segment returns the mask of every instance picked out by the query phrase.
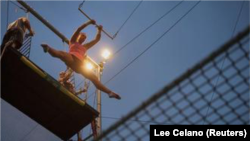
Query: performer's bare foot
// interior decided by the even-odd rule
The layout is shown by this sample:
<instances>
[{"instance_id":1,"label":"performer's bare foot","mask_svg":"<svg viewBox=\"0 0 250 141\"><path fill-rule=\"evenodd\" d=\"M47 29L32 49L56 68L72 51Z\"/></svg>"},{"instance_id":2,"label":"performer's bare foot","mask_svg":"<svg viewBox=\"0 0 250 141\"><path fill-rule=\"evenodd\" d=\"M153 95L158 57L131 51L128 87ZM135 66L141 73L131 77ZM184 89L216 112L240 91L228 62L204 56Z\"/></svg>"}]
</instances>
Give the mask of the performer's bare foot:
<instances>
[{"instance_id":1,"label":"performer's bare foot","mask_svg":"<svg viewBox=\"0 0 250 141\"><path fill-rule=\"evenodd\" d=\"M46 44L41 44L42 47L44 52L47 53L49 49L49 46Z\"/></svg>"},{"instance_id":2,"label":"performer's bare foot","mask_svg":"<svg viewBox=\"0 0 250 141\"><path fill-rule=\"evenodd\" d=\"M122 98L117 94L113 92L112 91L109 95L109 98L115 98L119 100Z\"/></svg>"}]
</instances>

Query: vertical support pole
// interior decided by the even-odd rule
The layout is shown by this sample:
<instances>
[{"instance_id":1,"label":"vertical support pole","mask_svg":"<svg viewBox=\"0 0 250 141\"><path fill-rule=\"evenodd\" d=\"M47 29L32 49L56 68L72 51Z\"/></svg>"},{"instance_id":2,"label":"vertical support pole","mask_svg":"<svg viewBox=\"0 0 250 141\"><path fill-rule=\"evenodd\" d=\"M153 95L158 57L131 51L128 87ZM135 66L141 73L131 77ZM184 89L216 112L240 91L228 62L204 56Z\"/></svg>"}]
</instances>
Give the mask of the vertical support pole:
<instances>
[{"instance_id":1,"label":"vertical support pole","mask_svg":"<svg viewBox=\"0 0 250 141\"><path fill-rule=\"evenodd\" d=\"M97 95L97 110L99 113L99 117L97 119L97 134L100 135L101 133L102 124L101 123L101 115L102 117L101 108L101 91L97 89L96 91ZM98 67L96 72L97 74L98 80L101 81L101 69L102 68Z\"/></svg>"}]
</instances>

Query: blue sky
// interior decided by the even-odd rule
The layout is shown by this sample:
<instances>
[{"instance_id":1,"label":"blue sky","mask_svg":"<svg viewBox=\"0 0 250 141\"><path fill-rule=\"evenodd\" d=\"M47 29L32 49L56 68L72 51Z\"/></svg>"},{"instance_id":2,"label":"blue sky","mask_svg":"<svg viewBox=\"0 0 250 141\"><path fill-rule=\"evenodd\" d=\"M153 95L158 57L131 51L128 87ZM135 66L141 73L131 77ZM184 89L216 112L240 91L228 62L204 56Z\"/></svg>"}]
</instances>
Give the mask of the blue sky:
<instances>
[{"instance_id":1,"label":"blue sky","mask_svg":"<svg viewBox=\"0 0 250 141\"><path fill-rule=\"evenodd\" d=\"M121 94L122 100L118 101L113 99L109 99L106 94L102 93L102 115L105 117L111 117L120 118L126 114L161 88L173 80L226 41L232 37L233 31L242 2L201 2L184 18L150 49L105 86ZM102 34L102 40L92 49L87 54L97 62L101 62L101 57L100 53L103 48L108 48L113 52L118 50L135 36L164 14L168 10L175 6L179 2L170 2L166 1L156 2L147 1L142 3L114 40L110 40L106 35ZM142 52L177 21L183 15L197 2L184 2L169 14L120 52L113 58L107 62L102 79L104 83L108 80ZM42 127L22 114L2 100L2 114L1 118L2 124L2 139L8 141L19 140L23 138L27 141L61 140ZM88 20L77 9L81 1L67 2L52 2L44 1L40 2L28 1L27 3L69 39L76 28ZM65 70L66 66L60 60L53 58L48 54L44 54L40 46L44 41L59 50L68 50L67 44L63 44L61 40L52 32L33 16L29 15L30 22L36 34L32 41L31 60L56 79L59 72ZM112 34L116 32L140 1L126 2L99 2L85 2L82 8L91 17L96 20L98 24L102 24L105 30ZM244 5L234 35L249 25L249 0ZM8 21L9 23L21 16L25 16L25 13L10 2L9 8ZM6 30L7 18L7 2L1 2L1 40ZM92 26L83 31L88 34L88 40L93 39L96 33L96 29ZM105 129L117 121L113 119L103 118L103 129ZM77 83L81 82L82 76L76 75ZM83 130L85 137L89 132L89 127ZM92 106L94 95L87 101ZM88 92L92 94L95 89L93 85ZM33 133L29 134L30 130Z\"/></svg>"}]
</instances>

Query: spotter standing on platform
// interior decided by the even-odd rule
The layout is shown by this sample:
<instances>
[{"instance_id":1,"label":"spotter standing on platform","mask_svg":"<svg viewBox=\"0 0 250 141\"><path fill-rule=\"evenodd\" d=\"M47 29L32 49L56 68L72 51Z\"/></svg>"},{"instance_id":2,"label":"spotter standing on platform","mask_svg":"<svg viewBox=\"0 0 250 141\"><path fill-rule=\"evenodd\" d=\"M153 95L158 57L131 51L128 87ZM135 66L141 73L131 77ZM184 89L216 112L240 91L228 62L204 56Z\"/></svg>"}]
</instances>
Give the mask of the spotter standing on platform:
<instances>
[{"instance_id":1,"label":"spotter standing on platform","mask_svg":"<svg viewBox=\"0 0 250 141\"><path fill-rule=\"evenodd\" d=\"M27 30L29 30L29 36L33 36L35 34L33 29L31 28L29 20L25 17L20 17L15 21L9 24L7 30L7 31L4 36L2 41L1 48L1 50L2 54L4 49L6 45L6 47L10 47L10 46L17 49L20 49L23 43L24 36Z\"/></svg>"},{"instance_id":2,"label":"spotter standing on platform","mask_svg":"<svg viewBox=\"0 0 250 141\"><path fill-rule=\"evenodd\" d=\"M81 74L92 82L96 87L98 89L108 94L110 98L122 99L119 95L114 92L110 90L101 83L92 71L88 71L81 66L85 66L85 62L86 52L97 43L98 43L101 38L102 25L98 26L97 25L98 30L97 34L94 40L91 41L87 43L84 43L85 39L86 41L87 36L86 34L81 32L84 28L91 24L95 25L96 24L95 20L90 20L79 27L74 33L71 38L69 42L69 53L62 51L56 50L46 44L41 44L45 53L47 52L52 56L60 59L69 67L74 71L77 73Z\"/></svg>"}]
</instances>

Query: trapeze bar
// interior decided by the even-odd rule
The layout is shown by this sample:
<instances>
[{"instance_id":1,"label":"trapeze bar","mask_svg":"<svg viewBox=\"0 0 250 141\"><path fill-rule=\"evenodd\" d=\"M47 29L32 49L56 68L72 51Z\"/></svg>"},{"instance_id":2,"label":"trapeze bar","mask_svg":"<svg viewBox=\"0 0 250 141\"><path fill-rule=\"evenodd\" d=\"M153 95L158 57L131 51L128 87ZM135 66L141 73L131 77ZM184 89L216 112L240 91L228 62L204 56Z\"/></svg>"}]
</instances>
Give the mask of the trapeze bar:
<instances>
[{"instance_id":1,"label":"trapeze bar","mask_svg":"<svg viewBox=\"0 0 250 141\"><path fill-rule=\"evenodd\" d=\"M102 28L102 32L107 35L107 36L113 40L115 37L116 36L112 36L109 34L103 29ZM90 20L92 19L85 13L85 12L80 9L80 7L77 9L86 17ZM94 25L99 26L97 24Z\"/></svg>"}]
</instances>

